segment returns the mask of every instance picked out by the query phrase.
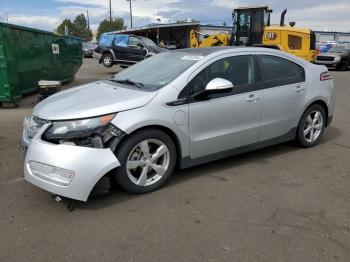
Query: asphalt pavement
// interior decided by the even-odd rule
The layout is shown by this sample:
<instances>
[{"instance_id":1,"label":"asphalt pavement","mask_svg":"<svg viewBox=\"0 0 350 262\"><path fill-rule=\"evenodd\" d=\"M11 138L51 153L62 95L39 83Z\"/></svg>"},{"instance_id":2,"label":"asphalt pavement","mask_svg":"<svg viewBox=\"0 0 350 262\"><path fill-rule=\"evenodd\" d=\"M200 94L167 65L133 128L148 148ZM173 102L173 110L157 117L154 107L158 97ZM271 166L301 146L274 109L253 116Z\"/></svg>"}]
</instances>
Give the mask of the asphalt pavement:
<instances>
[{"instance_id":1,"label":"asphalt pavement","mask_svg":"<svg viewBox=\"0 0 350 262\"><path fill-rule=\"evenodd\" d=\"M19 150L19 141L21 134L23 118L30 113L37 100L37 95L31 95L24 98L17 109L0 109L0 261L201 261L286 261L311 262L350 261L350 71L344 72L332 72L336 88L336 102L334 122L326 130L320 145L309 149L301 149L290 142L184 170L178 170L166 186L155 192L143 195L129 195L116 187L108 196L93 197L86 203L72 202L76 210L69 212L66 202L56 203L49 193L33 186L23 180L23 162ZM82 67L73 81L66 88L104 78L120 71L119 67L105 69L93 59L85 59Z\"/></svg>"}]
</instances>

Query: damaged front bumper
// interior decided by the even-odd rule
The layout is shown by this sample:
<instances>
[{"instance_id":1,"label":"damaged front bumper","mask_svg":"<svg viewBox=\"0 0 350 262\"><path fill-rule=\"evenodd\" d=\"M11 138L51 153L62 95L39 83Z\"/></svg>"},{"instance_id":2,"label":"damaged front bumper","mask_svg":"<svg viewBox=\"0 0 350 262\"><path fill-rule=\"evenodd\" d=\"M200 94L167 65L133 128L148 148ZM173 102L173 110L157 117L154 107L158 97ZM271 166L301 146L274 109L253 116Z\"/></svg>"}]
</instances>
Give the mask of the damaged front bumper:
<instances>
[{"instance_id":1,"label":"damaged front bumper","mask_svg":"<svg viewBox=\"0 0 350 262\"><path fill-rule=\"evenodd\" d=\"M110 171L119 166L120 163L110 148L94 148L70 145L62 144L55 144L45 141L40 138L46 127L44 126L36 136L31 140L29 145L22 139L23 147L28 147L25 154L24 169L24 176L27 181L41 188L54 194L73 199L82 201L86 201L93 188L100 179Z\"/></svg>"}]
</instances>

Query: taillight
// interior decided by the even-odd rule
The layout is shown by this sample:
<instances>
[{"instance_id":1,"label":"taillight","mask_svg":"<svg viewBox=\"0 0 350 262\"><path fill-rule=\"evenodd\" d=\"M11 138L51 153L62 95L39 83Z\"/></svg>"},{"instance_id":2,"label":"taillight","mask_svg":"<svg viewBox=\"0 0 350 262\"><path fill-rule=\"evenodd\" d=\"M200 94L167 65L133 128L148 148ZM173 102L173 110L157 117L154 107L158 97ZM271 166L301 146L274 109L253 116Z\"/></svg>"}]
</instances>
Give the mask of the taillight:
<instances>
[{"instance_id":1,"label":"taillight","mask_svg":"<svg viewBox=\"0 0 350 262\"><path fill-rule=\"evenodd\" d=\"M322 81L331 80L332 78L331 74L327 71L322 73L321 72L320 79Z\"/></svg>"}]
</instances>

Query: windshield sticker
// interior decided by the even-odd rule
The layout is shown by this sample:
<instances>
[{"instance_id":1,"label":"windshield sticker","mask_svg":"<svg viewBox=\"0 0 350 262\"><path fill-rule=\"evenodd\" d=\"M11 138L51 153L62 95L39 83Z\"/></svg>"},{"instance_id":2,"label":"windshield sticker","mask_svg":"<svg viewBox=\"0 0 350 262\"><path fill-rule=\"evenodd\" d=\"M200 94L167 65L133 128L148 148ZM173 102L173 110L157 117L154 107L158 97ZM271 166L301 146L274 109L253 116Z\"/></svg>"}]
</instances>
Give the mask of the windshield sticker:
<instances>
[{"instance_id":1,"label":"windshield sticker","mask_svg":"<svg viewBox=\"0 0 350 262\"><path fill-rule=\"evenodd\" d=\"M203 58L205 57L203 56L188 55L181 58L183 60L194 61L198 61L202 59Z\"/></svg>"}]
</instances>

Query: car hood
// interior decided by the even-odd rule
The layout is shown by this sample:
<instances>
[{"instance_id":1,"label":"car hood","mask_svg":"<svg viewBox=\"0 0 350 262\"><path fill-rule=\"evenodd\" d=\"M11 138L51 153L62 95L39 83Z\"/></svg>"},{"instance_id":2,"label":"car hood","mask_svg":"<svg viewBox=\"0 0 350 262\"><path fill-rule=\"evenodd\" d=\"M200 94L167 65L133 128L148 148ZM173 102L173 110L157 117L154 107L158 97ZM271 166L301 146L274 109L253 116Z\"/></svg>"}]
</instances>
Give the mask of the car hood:
<instances>
[{"instance_id":1,"label":"car hood","mask_svg":"<svg viewBox=\"0 0 350 262\"><path fill-rule=\"evenodd\" d=\"M342 53L331 53L325 52L327 53L322 53L317 55L317 56L332 57L344 56L346 54Z\"/></svg>"},{"instance_id":2,"label":"car hood","mask_svg":"<svg viewBox=\"0 0 350 262\"><path fill-rule=\"evenodd\" d=\"M152 100L156 96L157 92L149 92L135 89L111 82L107 81L100 81L87 84L61 92L47 98L41 102L34 108L33 115L46 120L62 120L86 118L128 110L144 106Z\"/></svg>"}]
</instances>

